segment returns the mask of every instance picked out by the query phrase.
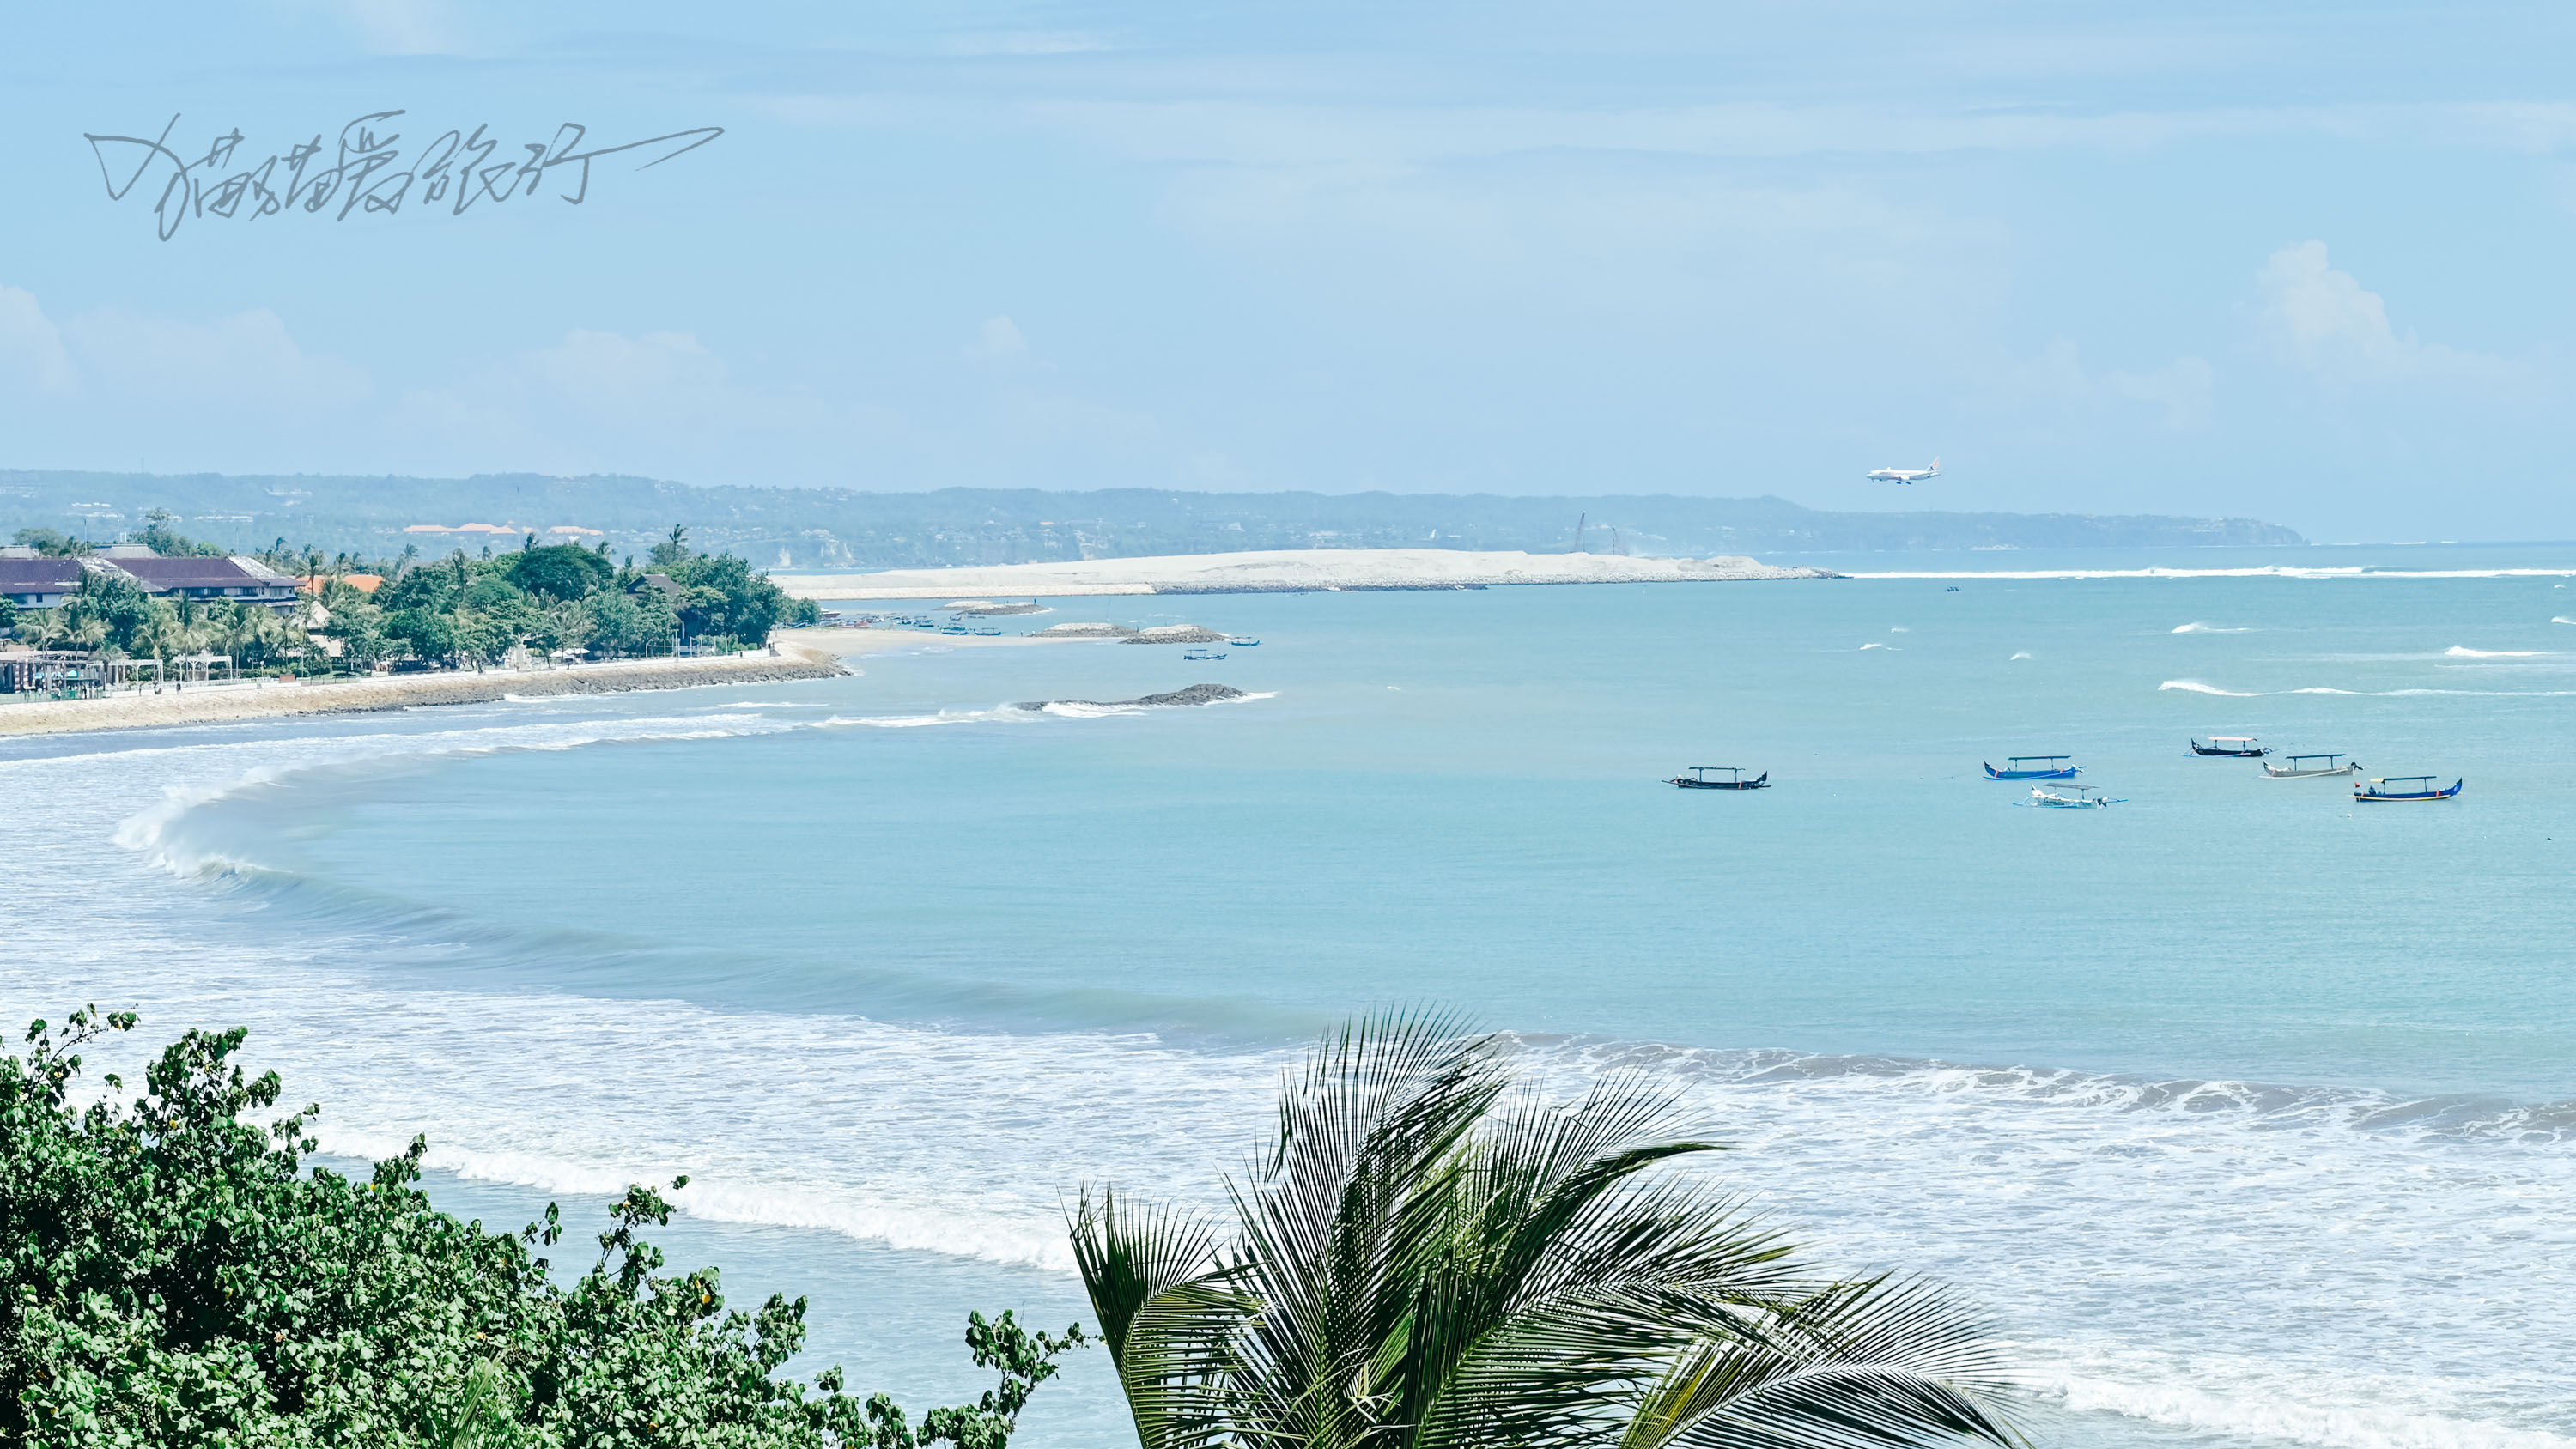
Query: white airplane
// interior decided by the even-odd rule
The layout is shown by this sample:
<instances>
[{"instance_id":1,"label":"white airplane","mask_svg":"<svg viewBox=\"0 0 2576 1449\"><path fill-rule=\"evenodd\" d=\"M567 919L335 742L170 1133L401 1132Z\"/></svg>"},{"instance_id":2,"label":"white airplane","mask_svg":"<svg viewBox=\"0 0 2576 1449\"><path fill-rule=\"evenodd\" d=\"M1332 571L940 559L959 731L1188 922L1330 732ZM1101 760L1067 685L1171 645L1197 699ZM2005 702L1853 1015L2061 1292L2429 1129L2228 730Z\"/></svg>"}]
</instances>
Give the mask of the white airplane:
<instances>
[{"instance_id":1,"label":"white airplane","mask_svg":"<svg viewBox=\"0 0 2576 1449\"><path fill-rule=\"evenodd\" d=\"M1887 468L1872 471L1865 475L1868 481L1886 482L1904 485L1928 480L1939 475L1940 462L1937 457L1928 469L1910 470Z\"/></svg>"}]
</instances>

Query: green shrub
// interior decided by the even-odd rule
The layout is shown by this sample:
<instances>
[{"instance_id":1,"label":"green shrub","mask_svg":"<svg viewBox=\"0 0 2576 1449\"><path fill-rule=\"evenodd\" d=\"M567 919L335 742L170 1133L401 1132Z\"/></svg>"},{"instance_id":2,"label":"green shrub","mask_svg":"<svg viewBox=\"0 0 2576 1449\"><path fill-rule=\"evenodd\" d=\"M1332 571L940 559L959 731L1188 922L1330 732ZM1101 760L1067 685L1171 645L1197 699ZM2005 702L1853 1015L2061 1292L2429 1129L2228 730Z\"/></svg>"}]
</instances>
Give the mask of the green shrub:
<instances>
[{"instance_id":1,"label":"green shrub","mask_svg":"<svg viewBox=\"0 0 2576 1449\"><path fill-rule=\"evenodd\" d=\"M1081 1331L1055 1336L972 1315L967 1338L978 1364L1000 1370L1001 1384L973 1405L931 1411L916 1429L887 1396L850 1397L836 1368L803 1385L776 1373L803 1346L805 1302L773 1295L754 1312L727 1309L715 1268L663 1275L664 1255L637 1235L672 1211L655 1189L633 1185L614 1208L595 1263L567 1289L551 1281L544 1256L563 1231L555 1208L520 1233L493 1233L433 1209L418 1188L423 1140L360 1180L302 1166L312 1105L261 1128L241 1119L280 1101L277 1074L250 1079L234 1061L247 1033L190 1031L160 1055L131 1099L113 1075L105 1099L80 1107L72 1095L82 1045L135 1019L85 1009L56 1031L35 1023L27 1055L0 1057L0 1446L169 1446L368 1446L795 1449L830 1446L1002 1448L1027 1398Z\"/></svg>"}]
</instances>

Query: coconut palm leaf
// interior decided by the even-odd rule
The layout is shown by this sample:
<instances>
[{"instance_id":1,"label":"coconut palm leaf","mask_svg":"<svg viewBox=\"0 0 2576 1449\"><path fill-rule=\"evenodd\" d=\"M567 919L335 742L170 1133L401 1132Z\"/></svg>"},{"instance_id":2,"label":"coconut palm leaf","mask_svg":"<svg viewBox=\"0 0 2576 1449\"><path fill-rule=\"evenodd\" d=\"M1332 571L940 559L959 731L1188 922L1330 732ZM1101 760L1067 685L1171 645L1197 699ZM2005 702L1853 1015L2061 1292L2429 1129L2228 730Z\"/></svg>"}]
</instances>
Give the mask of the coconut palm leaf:
<instances>
[{"instance_id":1,"label":"coconut palm leaf","mask_svg":"<svg viewBox=\"0 0 2576 1449\"><path fill-rule=\"evenodd\" d=\"M1647 1074L1607 1075L1571 1104L1513 1089L1503 1044L1436 1013L1400 1013L1356 1021L1332 1036L1282 1089L1275 1143L1230 1184L1232 1235L1183 1213L1086 1195L1073 1220L1076 1255L1147 1449L1469 1449L1754 1449L1903 1449L1964 1438L2012 1442L2000 1405L2009 1388L1984 1326L1931 1288L1820 1279L1784 1240L1710 1182L1667 1169L1720 1147L1682 1135L1678 1095Z\"/></svg>"},{"instance_id":2,"label":"coconut palm leaf","mask_svg":"<svg viewBox=\"0 0 2576 1449\"><path fill-rule=\"evenodd\" d=\"M1741 1306L1709 1330L1642 1399L1620 1449L1873 1449L1963 1438L2010 1445L2017 1437L2000 1406L2011 1390L2010 1378L1986 1326L1939 1290L1926 1285L1872 1281L1830 1285L1801 1301L1761 1308Z\"/></svg>"},{"instance_id":3,"label":"coconut palm leaf","mask_svg":"<svg viewBox=\"0 0 2576 1449\"><path fill-rule=\"evenodd\" d=\"M1168 1206L1131 1204L1105 1189L1095 1198L1086 1190L1072 1215L1071 1234L1076 1260L1145 1449L1179 1449L1211 1439L1220 1425L1209 1402L1209 1387L1233 1364L1232 1343L1252 1301L1229 1286L1227 1273L1216 1261L1214 1227L1195 1215Z\"/></svg>"}]
</instances>

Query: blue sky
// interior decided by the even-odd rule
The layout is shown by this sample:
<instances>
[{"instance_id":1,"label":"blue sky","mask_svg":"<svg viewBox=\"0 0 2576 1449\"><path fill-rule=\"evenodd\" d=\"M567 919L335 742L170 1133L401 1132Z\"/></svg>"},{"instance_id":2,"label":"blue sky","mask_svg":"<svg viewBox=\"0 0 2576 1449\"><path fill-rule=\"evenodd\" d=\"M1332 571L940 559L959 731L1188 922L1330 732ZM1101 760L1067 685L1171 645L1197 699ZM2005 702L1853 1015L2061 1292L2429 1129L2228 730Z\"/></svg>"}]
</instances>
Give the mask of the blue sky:
<instances>
[{"instance_id":1,"label":"blue sky","mask_svg":"<svg viewBox=\"0 0 2576 1449\"><path fill-rule=\"evenodd\" d=\"M2576 121L2566 70L2576 12L2556 6L1924 4L515 5L459 0L268 0L235 6L21 7L0 73L0 466L234 471L639 473L705 483L1782 495L1814 506L2222 513L2286 521L2321 540L2576 537L2569 428ZM393 108L401 156L484 124L507 156L575 121L595 146L720 125L721 139L644 172L601 161L578 207L541 194L473 208L189 218L164 242L151 209L169 168L112 202L84 133L159 136L190 156L238 128L232 169ZM1945 478L1903 493L1858 477L1939 454Z\"/></svg>"}]
</instances>

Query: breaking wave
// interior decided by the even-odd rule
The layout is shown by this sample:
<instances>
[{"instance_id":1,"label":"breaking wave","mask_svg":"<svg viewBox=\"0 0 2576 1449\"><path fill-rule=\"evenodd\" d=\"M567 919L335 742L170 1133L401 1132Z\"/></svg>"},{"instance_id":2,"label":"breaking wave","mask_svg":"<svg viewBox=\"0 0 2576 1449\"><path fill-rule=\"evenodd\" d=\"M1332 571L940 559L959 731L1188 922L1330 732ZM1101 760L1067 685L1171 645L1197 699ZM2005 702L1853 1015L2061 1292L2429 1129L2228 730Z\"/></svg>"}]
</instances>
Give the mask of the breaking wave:
<instances>
[{"instance_id":1,"label":"breaking wave","mask_svg":"<svg viewBox=\"0 0 2576 1449\"><path fill-rule=\"evenodd\" d=\"M2261 692L2232 691L2199 681L2189 680L2166 680L2158 686L2159 691L2183 691L2208 695L2232 697L2258 697Z\"/></svg>"},{"instance_id":2,"label":"breaking wave","mask_svg":"<svg viewBox=\"0 0 2576 1449\"><path fill-rule=\"evenodd\" d=\"M2235 578L2273 578L2315 580L2356 579L2423 579L2576 578L2576 568L2515 568L2458 570L2387 569L2367 566L2301 567L2279 565L2225 569L2147 568L2127 569L1984 570L1854 572L1844 576L1857 579L1936 580L2059 580Z\"/></svg>"},{"instance_id":3,"label":"breaking wave","mask_svg":"<svg viewBox=\"0 0 2576 1449\"><path fill-rule=\"evenodd\" d=\"M2516 658L2541 657L2545 651L2523 650L2481 650L2455 645L2445 650L2445 657L2460 658Z\"/></svg>"},{"instance_id":4,"label":"breaking wave","mask_svg":"<svg viewBox=\"0 0 2576 1449\"><path fill-rule=\"evenodd\" d=\"M2239 634L2253 631L2249 628L2241 627L2225 627L2197 621L2183 624L2172 629L2170 633L2179 635L2194 634Z\"/></svg>"}]
</instances>

